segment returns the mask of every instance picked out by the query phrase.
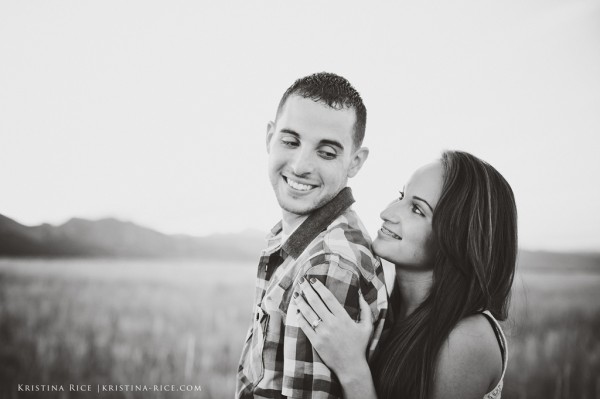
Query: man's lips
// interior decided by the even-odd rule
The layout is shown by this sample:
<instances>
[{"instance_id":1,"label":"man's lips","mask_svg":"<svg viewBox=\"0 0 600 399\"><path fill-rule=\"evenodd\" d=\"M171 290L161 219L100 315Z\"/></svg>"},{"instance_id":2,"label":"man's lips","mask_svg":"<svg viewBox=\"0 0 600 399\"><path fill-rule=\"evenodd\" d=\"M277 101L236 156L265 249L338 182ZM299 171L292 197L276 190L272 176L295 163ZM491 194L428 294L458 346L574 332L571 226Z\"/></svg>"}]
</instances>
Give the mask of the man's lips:
<instances>
[{"instance_id":1,"label":"man's lips","mask_svg":"<svg viewBox=\"0 0 600 399\"><path fill-rule=\"evenodd\" d=\"M293 179L283 176L283 178L287 185L296 190L301 191L308 191L318 186L314 185L303 183Z\"/></svg>"},{"instance_id":2,"label":"man's lips","mask_svg":"<svg viewBox=\"0 0 600 399\"><path fill-rule=\"evenodd\" d=\"M397 240L402 240L402 237L400 236L388 229L384 226L382 226L380 230L383 234Z\"/></svg>"}]
</instances>

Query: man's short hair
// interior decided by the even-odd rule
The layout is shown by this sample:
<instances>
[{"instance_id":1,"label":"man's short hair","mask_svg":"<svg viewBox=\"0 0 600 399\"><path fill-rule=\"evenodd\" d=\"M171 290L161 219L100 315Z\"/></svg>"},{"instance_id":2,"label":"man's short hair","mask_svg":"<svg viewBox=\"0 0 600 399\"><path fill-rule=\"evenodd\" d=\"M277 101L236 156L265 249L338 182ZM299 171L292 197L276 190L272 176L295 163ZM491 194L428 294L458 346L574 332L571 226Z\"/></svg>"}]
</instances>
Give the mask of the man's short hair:
<instances>
[{"instance_id":1,"label":"man's short hair","mask_svg":"<svg viewBox=\"0 0 600 399\"><path fill-rule=\"evenodd\" d=\"M355 110L356 118L353 141L355 148L360 148L364 138L366 126L366 108L360 95L356 89L350 84L348 80L336 74L324 72L320 72L296 80L285 92L280 101L277 111L277 117L282 110L289 96L296 95L318 102L321 102L336 110L347 108Z\"/></svg>"}]
</instances>

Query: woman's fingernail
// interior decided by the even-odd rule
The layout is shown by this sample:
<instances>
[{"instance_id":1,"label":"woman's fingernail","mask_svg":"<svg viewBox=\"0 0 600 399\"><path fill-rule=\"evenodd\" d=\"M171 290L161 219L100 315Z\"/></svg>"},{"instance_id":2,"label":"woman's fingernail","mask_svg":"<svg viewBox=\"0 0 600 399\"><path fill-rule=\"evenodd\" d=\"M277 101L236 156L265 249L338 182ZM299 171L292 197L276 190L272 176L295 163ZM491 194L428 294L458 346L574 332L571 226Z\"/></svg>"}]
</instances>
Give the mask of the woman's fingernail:
<instances>
[{"instance_id":1,"label":"woman's fingernail","mask_svg":"<svg viewBox=\"0 0 600 399\"><path fill-rule=\"evenodd\" d=\"M301 284L305 282L305 278L303 277L302 276L299 280L300 285Z\"/></svg>"},{"instance_id":2,"label":"woman's fingernail","mask_svg":"<svg viewBox=\"0 0 600 399\"><path fill-rule=\"evenodd\" d=\"M298 292L294 292L293 295L294 298L296 298L300 295L299 294Z\"/></svg>"},{"instance_id":3,"label":"woman's fingernail","mask_svg":"<svg viewBox=\"0 0 600 399\"><path fill-rule=\"evenodd\" d=\"M311 279L309 280L311 284L315 284L317 280L315 279L317 278L311 277L313 278L309 278Z\"/></svg>"}]
</instances>

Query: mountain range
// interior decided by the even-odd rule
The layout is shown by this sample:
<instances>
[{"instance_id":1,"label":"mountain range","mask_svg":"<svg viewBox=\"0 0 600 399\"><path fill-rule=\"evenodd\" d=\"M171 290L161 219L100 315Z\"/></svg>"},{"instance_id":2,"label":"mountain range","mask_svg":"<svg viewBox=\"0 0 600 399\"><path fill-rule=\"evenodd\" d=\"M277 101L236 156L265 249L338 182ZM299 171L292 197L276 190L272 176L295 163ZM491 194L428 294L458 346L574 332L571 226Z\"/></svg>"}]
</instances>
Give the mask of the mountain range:
<instances>
[{"instance_id":1,"label":"mountain range","mask_svg":"<svg viewBox=\"0 0 600 399\"><path fill-rule=\"evenodd\" d=\"M166 258L175 257L242 260L257 259L264 244L264 233L249 230L238 234L220 234L203 237L196 237L185 235L168 235L133 223L110 218L93 221L79 218L74 218L61 225L44 224L36 226L26 226L0 214L0 256L9 257L135 257Z\"/></svg>"},{"instance_id":2,"label":"mountain range","mask_svg":"<svg viewBox=\"0 0 600 399\"><path fill-rule=\"evenodd\" d=\"M45 223L37 226L26 226L0 214L0 257L104 257L127 258L193 258L235 260L257 260L265 243L263 232L251 230L236 234L217 234L204 237L197 237L186 235L168 235L130 222L107 218L93 221L79 218L74 218L61 225L56 226ZM530 251L522 249L519 253L518 264L520 268L560 271L584 270L589 271L600 271L600 253L570 253L539 251Z\"/></svg>"}]
</instances>

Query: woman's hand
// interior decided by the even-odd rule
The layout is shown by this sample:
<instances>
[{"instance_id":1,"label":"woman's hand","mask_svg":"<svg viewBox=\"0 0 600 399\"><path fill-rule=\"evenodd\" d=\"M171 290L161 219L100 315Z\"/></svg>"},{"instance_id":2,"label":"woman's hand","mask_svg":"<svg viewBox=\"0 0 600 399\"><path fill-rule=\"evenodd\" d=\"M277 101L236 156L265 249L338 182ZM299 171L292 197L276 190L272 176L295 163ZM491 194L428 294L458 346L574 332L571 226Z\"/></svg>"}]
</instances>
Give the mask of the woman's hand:
<instances>
[{"instance_id":1,"label":"woman's hand","mask_svg":"<svg viewBox=\"0 0 600 399\"><path fill-rule=\"evenodd\" d=\"M356 322L350 317L344 308L330 291L316 278L311 278L309 283L306 279L301 279L300 285L303 295L295 295L294 300L299 310L297 314L299 325L325 363L338 377L342 381L346 375L349 379L359 373L363 373L367 364L366 359L367 346L373 329L371 312L368 304L361 295L359 295L360 321Z\"/></svg>"}]
</instances>

